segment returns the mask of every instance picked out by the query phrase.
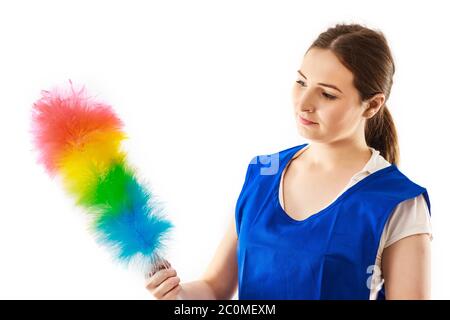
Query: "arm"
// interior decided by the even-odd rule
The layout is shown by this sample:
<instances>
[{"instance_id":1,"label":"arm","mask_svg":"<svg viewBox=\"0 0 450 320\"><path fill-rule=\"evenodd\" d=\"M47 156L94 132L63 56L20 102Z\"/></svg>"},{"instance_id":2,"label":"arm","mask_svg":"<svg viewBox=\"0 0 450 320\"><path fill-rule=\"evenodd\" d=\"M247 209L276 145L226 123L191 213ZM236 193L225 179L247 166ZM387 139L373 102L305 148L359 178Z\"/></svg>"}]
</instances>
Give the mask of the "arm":
<instances>
[{"instance_id":1,"label":"arm","mask_svg":"<svg viewBox=\"0 0 450 320\"><path fill-rule=\"evenodd\" d=\"M430 293L431 283L430 279L431 259L430 239L428 234L416 234L404 238L384 249L382 257L382 270L385 281L386 300L403 299L430 299Z\"/></svg>"},{"instance_id":2,"label":"arm","mask_svg":"<svg viewBox=\"0 0 450 320\"><path fill-rule=\"evenodd\" d=\"M201 279L197 281L181 284L181 290L179 295L181 299L231 299L236 291L238 283L236 250L237 248L237 237L234 218L229 225L227 230L219 245L213 258Z\"/></svg>"}]
</instances>

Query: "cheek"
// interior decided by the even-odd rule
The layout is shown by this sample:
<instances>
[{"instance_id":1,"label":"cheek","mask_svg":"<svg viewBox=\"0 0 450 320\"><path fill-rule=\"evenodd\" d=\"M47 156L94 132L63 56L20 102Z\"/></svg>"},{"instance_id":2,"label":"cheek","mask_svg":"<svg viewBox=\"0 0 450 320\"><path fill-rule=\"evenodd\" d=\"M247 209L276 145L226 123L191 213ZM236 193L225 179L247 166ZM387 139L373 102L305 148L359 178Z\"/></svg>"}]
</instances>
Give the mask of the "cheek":
<instances>
[{"instance_id":1,"label":"cheek","mask_svg":"<svg viewBox=\"0 0 450 320\"><path fill-rule=\"evenodd\" d=\"M331 105L326 109L324 108L321 113L320 117L324 123L329 129L340 130L351 127L356 121L357 113L345 103Z\"/></svg>"}]
</instances>

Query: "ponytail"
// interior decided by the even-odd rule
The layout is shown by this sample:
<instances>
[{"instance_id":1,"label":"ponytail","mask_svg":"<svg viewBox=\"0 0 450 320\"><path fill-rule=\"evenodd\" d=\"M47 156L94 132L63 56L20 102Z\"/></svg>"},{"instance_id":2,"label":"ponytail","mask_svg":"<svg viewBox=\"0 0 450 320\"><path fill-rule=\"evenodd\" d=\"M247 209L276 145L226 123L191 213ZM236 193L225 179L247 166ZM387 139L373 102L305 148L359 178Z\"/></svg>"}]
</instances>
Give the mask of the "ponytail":
<instances>
[{"instance_id":1,"label":"ponytail","mask_svg":"<svg viewBox=\"0 0 450 320\"><path fill-rule=\"evenodd\" d=\"M379 151L382 156L389 162L398 166L399 162L399 150L397 133L393 119L385 103L378 112L371 118L366 121L365 130L365 135L366 143L371 147Z\"/></svg>"}]
</instances>

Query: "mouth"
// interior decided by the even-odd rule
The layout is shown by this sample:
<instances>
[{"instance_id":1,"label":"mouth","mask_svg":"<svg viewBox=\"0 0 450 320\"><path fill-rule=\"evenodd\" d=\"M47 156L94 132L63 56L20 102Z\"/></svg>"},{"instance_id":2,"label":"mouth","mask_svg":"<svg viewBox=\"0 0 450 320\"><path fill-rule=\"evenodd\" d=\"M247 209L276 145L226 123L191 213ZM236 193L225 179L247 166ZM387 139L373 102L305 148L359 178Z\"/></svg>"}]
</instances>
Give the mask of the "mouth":
<instances>
[{"instance_id":1,"label":"mouth","mask_svg":"<svg viewBox=\"0 0 450 320\"><path fill-rule=\"evenodd\" d=\"M311 121L300 116L298 116L298 118L300 122L301 123L305 125L309 125L318 124L318 123Z\"/></svg>"}]
</instances>

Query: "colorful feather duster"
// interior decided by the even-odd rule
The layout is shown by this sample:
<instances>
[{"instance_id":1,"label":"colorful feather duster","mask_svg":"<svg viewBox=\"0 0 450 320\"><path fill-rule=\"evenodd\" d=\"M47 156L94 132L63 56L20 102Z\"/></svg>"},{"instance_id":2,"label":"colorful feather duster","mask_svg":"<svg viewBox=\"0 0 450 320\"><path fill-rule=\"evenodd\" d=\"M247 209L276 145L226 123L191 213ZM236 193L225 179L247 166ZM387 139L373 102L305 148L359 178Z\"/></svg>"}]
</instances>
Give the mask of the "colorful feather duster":
<instances>
[{"instance_id":1,"label":"colorful feather duster","mask_svg":"<svg viewBox=\"0 0 450 320\"><path fill-rule=\"evenodd\" d=\"M42 97L33 105L32 122L32 131L35 145L39 155L39 160L51 176L59 176L67 192L74 197L76 204L82 207L90 214L92 223L91 229L100 242L108 246L119 261L127 264L133 261L139 262L151 274L166 264L161 252L169 231L173 226L164 216L162 209L151 192L139 182L135 170L128 164L126 154L121 148L121 142L127 138L123 130L123 124L109 105L92 100L87 94L84 87L77 92L70 81L70 90L64 92L58 89L42 92Z\"/></svg>"}]
</instances>

